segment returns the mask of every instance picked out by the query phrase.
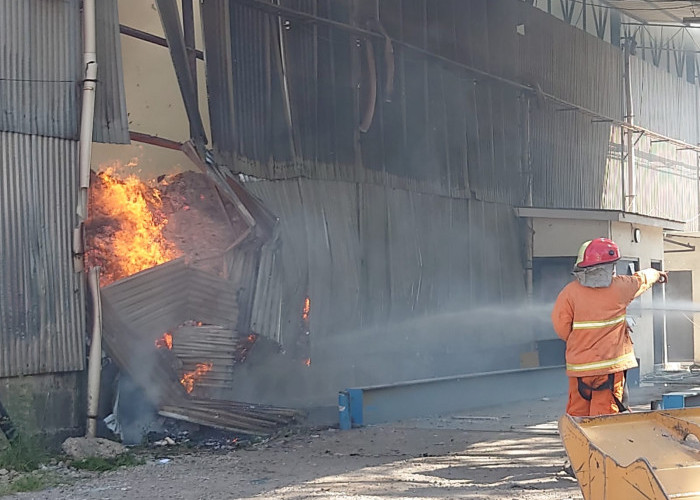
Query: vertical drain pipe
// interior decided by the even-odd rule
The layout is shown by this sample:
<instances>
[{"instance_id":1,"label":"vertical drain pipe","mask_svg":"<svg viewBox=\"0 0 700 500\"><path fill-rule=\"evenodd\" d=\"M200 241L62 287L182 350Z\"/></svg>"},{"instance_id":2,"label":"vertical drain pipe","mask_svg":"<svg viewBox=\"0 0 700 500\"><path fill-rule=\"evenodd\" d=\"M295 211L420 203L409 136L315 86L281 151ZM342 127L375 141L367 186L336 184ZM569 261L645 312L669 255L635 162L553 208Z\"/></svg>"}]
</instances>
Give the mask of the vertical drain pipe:
<instances>
[{"instance_id":1,"label":"vertical drain pipe","mask_svg":"<svg viewBox=\"0 0 700 500\"><path fill-rule=\"evenodd\" d=\"M87 217L87 202L90 179L91 156L93 129L95 94L97 75L95 20L95 0L83 0L83 43L84 47L83 62L85 73L82 90L82 102L79 161L80 189L77 212L82 223Z\"/></svg>"},{"instance_id":2,"label":"vertical drain pipe","mask_svg":"<svg viewBox=\"0 0 700 500\"><path fill-rule=\"evenodd\" d=\"M634 119L631 76L631 57L634 50L635 41L631 38L627 38L624 47L624 69L626 113L625 120L630 127L626 131L627 139L627 179L626 202L623 209L631 213L636 213L636 175L634 145L634 132L631 127L634 125Z\"/></svg>"},{"instance_id":3,"label":"vertical drain pipe","mask_svg":"<svg viewBox=\"0 0 700 500\"><path fill-rule=\"evenodd\" d=\"M83 65L85 73L82 90L82 105L79 150L79 177L80 187L77 210L79 224L74 234L74 259L77 271L84 270L83 256L84 252L83 231L83 222L87 217L87 206L90 178L95 96L97 78L95 0L83 0ZM88 285L92 294L93 314L93 330L88 372L87 424L86 433L88 437L96 437L101 365L101 305L99 295L99 268L92 268L88 277Z\"/></svg>"},{"instance_id":4,"label":"vertical drain pipe","mask_svg":"<svg viewBox=\"0 0 700 500\"><path fill-rule=\"evenodd\" d=\"M525 199L525 207L533 207L533 175L530 142L531 142L530 119L530 98L525 94L521 94L521 115L522 137L522 161L526 184ZM530 216L525 219L525 255L526 291L529 303L533 302L534 290L533 262L534 260L534 233L533 220Z\"/></svg>"},{"instance_id":5,"label":"vertical drain pipe","mask_svg":"<svg viewBox=\"0 0 700 500\"><path fill-rule=\"evenodd\" d=\"M91 297L93 322L88 371L87 427L86 432L86 437L96 437L100 387L102 354L102 316L99 277L100 267L92 267L89 272L88 280Z\"/></svg>"}]
</instances>

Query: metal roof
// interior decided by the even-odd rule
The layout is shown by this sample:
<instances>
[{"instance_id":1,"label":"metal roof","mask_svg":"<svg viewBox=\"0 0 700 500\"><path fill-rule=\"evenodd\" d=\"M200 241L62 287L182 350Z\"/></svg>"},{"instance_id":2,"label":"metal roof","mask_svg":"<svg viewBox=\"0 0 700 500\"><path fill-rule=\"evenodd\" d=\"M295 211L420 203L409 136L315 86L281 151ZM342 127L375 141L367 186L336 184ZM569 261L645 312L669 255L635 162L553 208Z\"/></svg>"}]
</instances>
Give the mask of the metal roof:
<instances>
[{"instance_id":1,"label":"metal roof","mask_svg":"<svg viewBox=\"0 0 700 500\"><path fill-rule=\"evenodd\" d=\"M541 208L522 207L516 208L516 212L519 217L584 220L594 220L603 221L624 222L655 227L659 227L670 230L682 230L685 226L684 222L671 220L660 218L628 213L616 210L555 209L549 208Z\"/></svg>"}]
</instances>

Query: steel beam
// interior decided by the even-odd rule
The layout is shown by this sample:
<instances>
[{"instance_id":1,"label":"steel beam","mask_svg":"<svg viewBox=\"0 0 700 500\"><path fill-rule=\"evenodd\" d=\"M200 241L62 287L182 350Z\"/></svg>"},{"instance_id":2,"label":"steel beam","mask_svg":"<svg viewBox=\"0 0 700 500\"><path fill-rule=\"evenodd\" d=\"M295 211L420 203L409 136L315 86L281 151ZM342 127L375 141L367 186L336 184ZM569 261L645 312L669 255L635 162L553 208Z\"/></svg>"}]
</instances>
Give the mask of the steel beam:
<instances>
[{"instance_id":1,"label":"steel beam","mask_svg":"<svg viewBox=\"0 0 700 500\"><path fill-rule=\"evenodd\" d=\"M465 410L498 405L505 405L519 401L536 400L546 397L565 395L569 387L564 366L554 366L528 369L521 369L468 374L430 379L409 381L391 384L347 389L339 393L339 421L342 429L358 426L390 422L410 418L437 416Z\"/></svg>"}]
</instances>

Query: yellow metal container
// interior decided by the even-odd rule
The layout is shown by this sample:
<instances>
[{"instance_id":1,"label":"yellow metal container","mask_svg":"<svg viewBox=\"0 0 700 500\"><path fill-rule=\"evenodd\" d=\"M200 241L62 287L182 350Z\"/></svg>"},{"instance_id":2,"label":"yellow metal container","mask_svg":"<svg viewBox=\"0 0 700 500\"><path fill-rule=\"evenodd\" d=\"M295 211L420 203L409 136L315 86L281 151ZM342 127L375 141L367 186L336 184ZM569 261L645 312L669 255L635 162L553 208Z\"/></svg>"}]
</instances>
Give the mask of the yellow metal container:
<instances>
[{"instance_id":1,"label":"yellow metal container","mask_svg":"<svg viewBox=\"0 0 700 500\"><path fill-rule=\"evenodd\" d=\"M585 500L681 499L686 500L700 500L700 407L678 410L665 410L619 414L596 417L573 417L566 415L559 420L559 430Z\"/></svg>"}]
</instances>

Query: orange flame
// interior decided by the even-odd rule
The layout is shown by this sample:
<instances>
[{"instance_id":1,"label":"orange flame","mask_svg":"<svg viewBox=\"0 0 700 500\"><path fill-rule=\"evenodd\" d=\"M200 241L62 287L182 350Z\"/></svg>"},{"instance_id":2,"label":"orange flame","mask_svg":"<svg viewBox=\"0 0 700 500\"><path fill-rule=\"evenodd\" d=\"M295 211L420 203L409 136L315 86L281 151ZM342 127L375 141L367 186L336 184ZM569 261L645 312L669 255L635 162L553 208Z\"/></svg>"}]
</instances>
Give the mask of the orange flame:
<instances>
[{"instance_id":1,"label":"orange flame","mask_svg":"<svg viewBox=\"0 0 700 500\"><path fill-rule=\"evenodd\" d=\"M310 309L310 298L306 297L304 301L304 304L302 312L302 319L305 321L309 319Z\"/></svg>"},{"instance_id":2,"label":"orange flame","mask_svg":"<svg viewBox=\"0 0 700 500\"><path fill-rule=\"evenodd\" d=\"M172 333L166 332L159 338L155 340L155 346L158 348L167 348L168 350L172 350L173 344L173 338Z\"/></svg>"},{"instance_id":3,"label":"orange flame","mask_svg":"<svg viewBox=\"0 0 700 500\"><path fill-rule=\"evenodd\" d=\"M252 343L253 341L254 343L256 339L256 335L254 334L250 334L248 337L248 341Z\"/></svg>"},{"instance_id":4,"label":"orange flame","mask_svg":"<svg viewBox=\"0 0 700 500\"><path fill-rule=\"evenodd\" d=\"M176 246L165 239L162 232L168 221L160 212L162 204L159 190L148 187L132 174L122 180L115 177L114 168L110 167L98 174L102 184L101 189L94 190L95 197L92 201L101 212L117 220L119 224L111 250L113 257L113 270L105 269L105 279L103 284L125 277L166 262L178 257L180 253Z\"/></svg>"},{"instance_id":5,"label":"orange flame","mask_svg":"<svg viewBox=\"0 0 700 500\"><path fill-rule=\"evenodd\" d=\"M198 363L195 370L184 374L180 382L185 388L187 393L190 394L194 389L195 382L201 378L205 374L210 371L213 367L213 363L207 362L209 363Z\"/></svg>"},{"instance_id":6,"label":"orange flame","mask_svg":"<svg viewBox=\"0 0 700 500\"><path fill-rule=\"evenodd\" d=\"M307 367L311 365L311 360L312 359L308 358L304 361L305 366L307 366Z\"/></svg>"}]
</instances>

